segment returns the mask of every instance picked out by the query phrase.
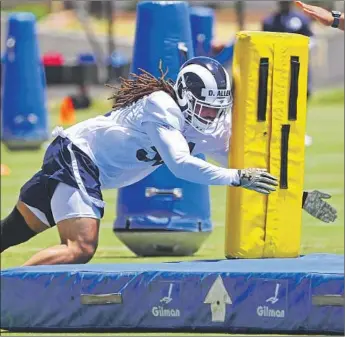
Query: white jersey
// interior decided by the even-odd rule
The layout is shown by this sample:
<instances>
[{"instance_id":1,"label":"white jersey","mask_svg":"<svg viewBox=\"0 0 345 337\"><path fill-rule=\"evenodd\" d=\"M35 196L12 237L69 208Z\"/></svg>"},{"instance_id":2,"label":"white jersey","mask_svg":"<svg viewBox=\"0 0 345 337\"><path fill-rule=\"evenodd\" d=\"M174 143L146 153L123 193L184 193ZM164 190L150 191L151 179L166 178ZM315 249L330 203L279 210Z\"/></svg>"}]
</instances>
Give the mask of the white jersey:
<instances>
[{"instance_id":1,"label":"white jersey","mask_svg":"<svg viewBox=\"0 0 345 337\"><path fill-rule=\"evenodd\" d=\"M186 123L182 111L173 99L166 93L162 91L157 91L141 99L130 106L112 111L105 115L86 120L69 128L65 132L68 138L91 158L98 168L100 173L101 188L106 189L124 187L139 181L154 171L164 162L176 177L197 183L211 185L230 185L239 183L238 171L216 166L192 155L201 154L210 155L227 166L228 150L230 134L230 116L224 125L220 125L215 133L207 136L203 135Z\"/></svg>"}]
</instances>

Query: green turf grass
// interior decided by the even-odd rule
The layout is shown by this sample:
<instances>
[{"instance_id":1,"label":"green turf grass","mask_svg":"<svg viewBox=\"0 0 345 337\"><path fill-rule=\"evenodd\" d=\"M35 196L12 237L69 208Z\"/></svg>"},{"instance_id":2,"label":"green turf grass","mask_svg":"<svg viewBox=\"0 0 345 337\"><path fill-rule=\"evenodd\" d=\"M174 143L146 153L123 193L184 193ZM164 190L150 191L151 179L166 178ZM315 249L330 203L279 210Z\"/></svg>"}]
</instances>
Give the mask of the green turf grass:
<instances>
[{"instance_id":1,"label":"green turf grass","mask_svg":"<svg viewBox=\"0 0 345 337\"><path fill-rule=\"evenodd\" d=\"M38 21L45 17L49 14L49 7L47 2L38 1L32 2L34 1L31 1L27 3L18 4L13 7L6 10L10 13L17 12L30 12L34 14L36 18L37 22Z\"/></svg>"},{"instance_id":2,"label":"green turf grass","mask_svg":"<svg viewBox=\"0 0 345 337\"><path fill-rule=\"evenodd\" d=\"M330 192L333 196L330 202L338 209L339 219L333 224L325 224L315 219L303 212L302 254L317 252L344 253L344 231L343 227L344 219L344 128L344 98L331 92L332 97L337 97L337 104L330 104L333 102L327 94L319 93L325 100L318 98L316 103L310 105L308 116L308 134L313 137L313 145L306 149L305 189L319 189ZM118 241L112 231L112 224L115 218L116 191L104 191L104 197L107 205L100 232L100 243L97 253L90 263L113 263L117 262L126 263L137 262L135 263L201 259L219 259L224 258L225 187L211 187L211 201L212 219L215 226L213 233L194 257L182 258L137 258L124 246ZM43 149L36 152L9 152L2 144L1 162L8 165L12 171L11 175L1 179L1 218L5 217L15 204L21 185L39 169L44 152ZM1 255L1 263L3 268L21 265L33 254L41 249L58 243L58 237L56 227L43 233L26 243L8 250ZM77 112L79 121L107 111L109 107L109 102L97 103L92 109ZM57 122L57 106L51 105L51 123L53 127ZM323 104L326 100L327 104Z\"/></svg>"}]
</instances>

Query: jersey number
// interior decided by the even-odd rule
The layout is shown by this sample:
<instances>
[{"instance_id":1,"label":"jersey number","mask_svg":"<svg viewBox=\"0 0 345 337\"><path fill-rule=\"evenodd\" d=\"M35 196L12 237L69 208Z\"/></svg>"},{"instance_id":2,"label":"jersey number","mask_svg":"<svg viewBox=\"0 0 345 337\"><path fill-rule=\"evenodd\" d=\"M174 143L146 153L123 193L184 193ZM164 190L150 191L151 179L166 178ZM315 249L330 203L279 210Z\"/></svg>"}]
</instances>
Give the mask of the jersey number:
<instances>
[{"instance_id":1,"label":"jersey number","mask_svg":"<svg viewBox=\"0 0 345 337\"><path fill-rule=\"evenodd\" d=\"M149 158L147 157L148 153L145 149L139 149L136 153L136 158L140 161L149 162L153 162L152 166L156 166L164 164L164 162L161 157L156 148L154 146L150 148L155 152L155 156L153 158ZM191 154L195 146L195 143L189 142L188 144L190 152Z\"/></svg>"}]
</instances>

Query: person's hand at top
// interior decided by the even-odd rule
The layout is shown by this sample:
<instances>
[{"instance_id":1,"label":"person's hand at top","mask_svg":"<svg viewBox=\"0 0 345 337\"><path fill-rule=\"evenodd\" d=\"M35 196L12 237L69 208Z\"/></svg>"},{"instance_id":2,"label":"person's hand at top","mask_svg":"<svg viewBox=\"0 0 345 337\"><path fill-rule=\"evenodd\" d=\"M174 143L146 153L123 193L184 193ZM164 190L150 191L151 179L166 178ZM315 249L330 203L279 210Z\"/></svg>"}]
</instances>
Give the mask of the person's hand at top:
<instances>
[{"instance_id":1,"label":"person's hand at top","mask_svg":"<svg viewBox=\"0 0 345 337\"><path fill-rule=\"evenodd\" d=\"M331 12L321 7L307 4L301 1L295 1L295 3L298 7L302 9L304 13L315 19L325 26L331 26L335 28L338 28L344 31L344 13L339 12L337 11L333 11Z\"/></svg>"}]
</instances>

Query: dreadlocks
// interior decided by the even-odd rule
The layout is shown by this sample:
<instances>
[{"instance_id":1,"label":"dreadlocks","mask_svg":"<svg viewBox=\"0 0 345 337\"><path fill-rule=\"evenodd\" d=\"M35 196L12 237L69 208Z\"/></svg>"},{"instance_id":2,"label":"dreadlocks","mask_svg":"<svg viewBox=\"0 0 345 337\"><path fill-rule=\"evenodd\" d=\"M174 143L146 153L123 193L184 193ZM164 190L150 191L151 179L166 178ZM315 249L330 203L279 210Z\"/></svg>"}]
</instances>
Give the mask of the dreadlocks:
<instances>
[{"instance_id":1,"label":"dreadlocks","mask_svg":"<svg viewBox=\"0 0 345 337\"><path fill-rule=\"evenodd\" d=\"M132 78L126 79L120 77L121 83L121 87L119 88L110 85L106 85L113 89L117 90L108 100L115 100L115 104L113 106L114 109L121 108L136 102L141 98L154 92L162 90L171 95L171 97L175 98L175 93L173 87L173 82L170 80L166 80L165 77L168 72L168 67L164 73L162 67L162 61L160 61L159 68L161 74L161 78L157 78L148 72L140 68L138 69L143 73L139 75L132 73L130 75Z\"/></svg>"}]
</instances>

